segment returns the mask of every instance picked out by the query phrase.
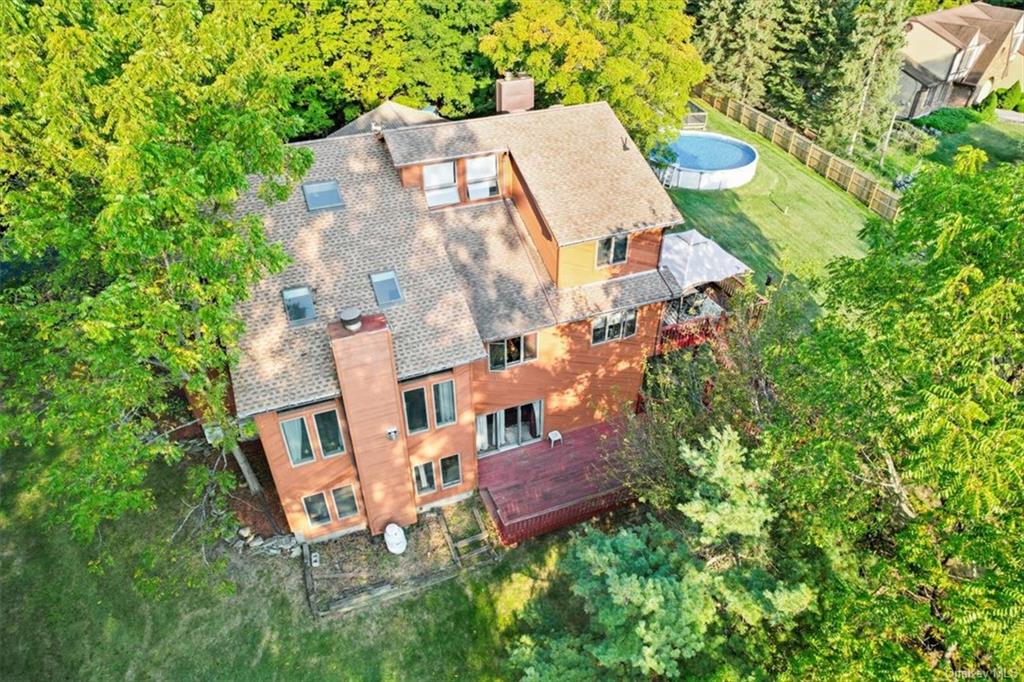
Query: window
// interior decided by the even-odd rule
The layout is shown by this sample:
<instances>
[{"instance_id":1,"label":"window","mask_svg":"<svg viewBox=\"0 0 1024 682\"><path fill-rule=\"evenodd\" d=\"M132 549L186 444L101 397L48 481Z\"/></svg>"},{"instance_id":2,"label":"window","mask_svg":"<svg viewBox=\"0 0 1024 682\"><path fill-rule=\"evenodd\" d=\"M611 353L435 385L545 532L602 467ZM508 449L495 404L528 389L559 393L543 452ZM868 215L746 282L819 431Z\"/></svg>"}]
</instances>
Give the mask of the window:
<instances>
[{"instance_id":1,"label":"window","mask_svg":"<svg viewBox=\"0 0 1024 682\"><path fill-rule=\"evenodd\" d=\"M629 309L629 310L602 315L592 320L592 344L597 344L622 338L627 338L635 335L637 323L637 309Z\"/></svg>"},{"instance_id":2,"label":"window","mask_svg":"<svg viewBox=\"0 0 1024 682\"><path fill-rule=\"evenodd\" d=\"M434 470L433 461L413 466L413 476L416 494L421 495L433 492L436 490L434 474Z\"/></svg>"},{"instance_id":3,"label":"window","mask_svg":"<svg viewBox=\"0 0 1024 682\"><path fill-rule=\"evenodd\" d=\"M440 427L456 423L456 413L454 387L454 380L450 380L432 385L435 416L435 427Z\"/></svg>"},{"instance_id":4,"label":"window","mask_svg":"<svg viewBox=\"0 0 1024 682\"><path fill-rule=\"evenodd\" d=\"M597 267L623 263L627 261L628 237L624 235L599 240L597 246Z\"/></svg>"},{"instance_id":5,"label":"window","mask_svg":"<svg viewBox=\"0 0 1024 682\"><path fill-rule=\"evenodd\" d=\"M306 286L283 289L282 294L285 310L290 324L299 324L314 320L316 316L315 309L310 289L307 287Z\"/></svg>"},{"instance_id":6,"label":"window","mask_svg":"<svg viewBox=\"0 0 1024 682\"><path fill-rule=\"evenodd\" d=\"M455 163L452 161L443 163L423 165L423 184L427 203L429 207L443 206L458 203L460 200L458 188L456 182Z\"/></svg>"},{"instance_id":7,"label":"window","mask_svg":"<svg viewBox=\"0 0 1024 682\"><path fill-rule=\"evenodd\" d=\"M539 440L543 433L543 400L538 400L477 417L477 451L482 454L519 446Z\"/></svg>"},{"instance_id":8,"label":"window","mask_svg":"<svg viewBox=\"0 0 1024 682\"><path fill-rule=\"evenodd\" d=\"M489 368L493 371L500 371L517 364L537 359L537 333L531 333L499 341L489 343L488 353L489 357Z\"/></svg>"},{"instance_id":9,"label":"window","mask_svg":"<svg viewBox=\"0 0 1024 682\"><path fill-rule=\"evenodd\" d=\"M371 274L371 282L378 305L385 307L402 302L403 297L397 281L397 277L393 271L384 272Z\"/></svg>"},{"instance_id":10,"label":"window","mask_svg":"<svg viewBox=\"0 0 1024 682\"><path fill-rule=\"evenodd\" d=\"M332 494L334 501L337 514L339 520L345 519L354 516L358 514L358 508L354 493L353 486L349 485L332 490Z\"/></svg>"},{"instance_id":11,"label":"window","mask_svg":"<svg viewBox=\"0 0 1024 682\"><path fill-rule=\"evenodd\" d=\"M497 158L494 154L481 157L469 158L465 160L465 167L468 196L470 200L482 199L497 196L499 192L497 172Z\"/></svg>"},{"instance_id":12,"label":"window","mask_svg":"<svg viewBox=\"0 0 1024 682\"><path fill-rule=\"evenodd\" d=\"M326 496L321 492L303 498L303 502L310 525L315 526L323 525L331 521L330 513L327 505Z\"/></svg>"},{"instance_id":13,"label":"window","mask_svg":"<svg viewBox=\"0 0 1024 682\"><path fill-rule=\"evenodd\" d=\"M403 392L407 432L410 435L428 430L429 426L427 411L426 394L424 387L414 388Z\"/></svg>"},{"instance_id":14,"label":"window","mask_svg":"<svg viewBox=\"0 0 1024 682\"><path fill-rule=\"evenodd\" d=\"M325 457L342 453L345 449L338 416L335 409L315 414L314 419L322 454Z\"/></svg>"},{"instance_id":15,"label":"window","mask_svg":"<svg viewBox=\"0 0 1024 682\"><path fill-rule=\"evenodd\" d=\"M313 211L339 207L343 207L344 203L342 199L336 181L327 181L325 182L303 184L302 188L308 210Z\"/></svg>"},{"instance_id":16,"label":"window","mask_svg":"<svg viewBox=\"0 0 1024 682\"><path fill-rule=\"evenodd\" d=\"M442 488L447 488L457 485L462 482L461 473L460 455L456 454L451 456L440 459L441 478Z\"/></svg>"},{"instance_id":17,"label":"window","mask_svg":"<svg viewBox=\"0 0 1024 682\"><path fill-rule=\"evenodd\" d=\"M286 446L291 462L296 465L314 460L314 455L305 422L304 418L301 417L280 422Z\"/></svg>"}]
</instances>

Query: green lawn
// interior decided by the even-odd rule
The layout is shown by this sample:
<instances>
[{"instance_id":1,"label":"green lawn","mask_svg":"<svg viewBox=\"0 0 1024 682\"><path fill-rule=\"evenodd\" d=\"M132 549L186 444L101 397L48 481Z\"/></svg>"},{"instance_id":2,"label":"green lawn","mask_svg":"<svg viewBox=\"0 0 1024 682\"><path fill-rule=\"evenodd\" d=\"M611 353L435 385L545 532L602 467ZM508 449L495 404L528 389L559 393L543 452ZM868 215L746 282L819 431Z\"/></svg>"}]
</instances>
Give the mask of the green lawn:
<instances>
[{"instance_id":1,"label":"green lawn","mask_svg":"<svg viewBox=\"0 0 1024 682\"><path fill-rule=\"evenodd\" d=\"M822 275L827 262L838 256L858 257L864 253L864 246L857 235L870 213L857 200L811 170L770 142L715 110L709 110L709 129L747 141L757 148L760 158L755 178L751 183L735 190L707 191L673 190L672 195L687 221L683 229L695 228L713 239L752 268L759 283L763 283L766 272L789 272L801 277Z\"/></svg>"},{"instance_id":2,"label":"green lawn","mask_svg":"<svg viewBox=\"0 0 1024 682\"><path fill-rule=\"evenodd\" d=\"M968 145L980 148L988 154L991 162L1009 162L1024 161L1024 125L997 120L992 122L971 124L963 133L942 135L939 139L939 148L927 158L949 166L959 146Z\"/></svg>"},{"instance_id":3,"label":"green lawn","mask_svg":"<svg viewBox=\"0 0 1024 682\"><path fill-rule=\"evenodd\" d=\"M179 577L198 574L197 555L186 548L152 566L153 545L169 537L180 515L176 492L182 480L177 472L165 472L155 488L163 493L156 513L119 522L104 531L101 543L85 547L68 538L64 531L45 526L45 504L13 476L24 459L17 453L4 454L0 508L0 589L4 613L0 629L0 678L6 681L83 679L242 680L507 680L511 674L504 666L507 642L515 639L519 612L530 605L556 610L567 593L553 578L565 534L530 543L508 554L503 562L422 593L420 597L368 610L347 617L313 622L305 602L299 560L260 558L234 563L221 574L237 587L233 595L198 578L175 594L167 592L164 582L147 581L148 574ZM112 559L99 558L99 548L112 549Z\"/></svg>"}]
</instances>

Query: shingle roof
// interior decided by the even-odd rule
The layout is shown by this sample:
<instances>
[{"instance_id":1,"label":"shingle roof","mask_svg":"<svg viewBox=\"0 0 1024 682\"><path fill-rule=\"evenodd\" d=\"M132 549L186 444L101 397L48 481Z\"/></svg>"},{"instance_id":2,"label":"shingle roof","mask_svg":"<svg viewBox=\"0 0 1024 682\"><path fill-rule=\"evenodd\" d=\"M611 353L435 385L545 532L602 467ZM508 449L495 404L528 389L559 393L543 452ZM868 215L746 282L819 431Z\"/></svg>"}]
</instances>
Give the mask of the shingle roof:
<instances>
[{"instance_id":1,"label":"shingle roof","mask_svg":"<svg viewBox=\"0 0 1024 682\"><path fill-rule=\"evenodd\" d=\"M483 356L483 345L457 277L446 254L434 215L427 209L422 193L403 189L383 143L370 134L304 143L316 157L305 181L336 179L346 204L345 209L307 212L300 187L295 189L287 200L268 207L250 193L238 205L241 213L261 212L269 240L282 243L293 262L280 274L265 278L254 288L250 299L239 307L247 329L240 343L240 359L232 375L239 416L339 395L339 386L326 332L326 324L337 319L341 307L358 306L365 315L383 312L392 328L398 377L405 378L462 364ZM318 320L300 327L288 326L281 299L282 288L304 284L313 288ZM368 277L371 273L394 269L405 297L403 303L381 310L377 305Z\"/></svg>"},{"instance_id":2,"label":"shingle roof","mask_svg":"<svg viewBox=\"0 0 1024 682\"><path fill-rule=\"evenodd\" d=\"M975 62L964 82L976 84L992 64L1016 23L1024 16L1024 11L1011 8L993 6L981 1L962 6L933 12L911 18L925 26L954 46L964 49L978 34L978 44L985 46L982 53Z\"/></svg>"},{"instance_id":3,"label":"shingle roof","mask_svg":"<svg viewBox=\"0 0 1024 682\"><path fill-rule=\"evenodd\" d=\"M606 103L599 102L422 126L389 130L384 133L395 166L402 166L489 152L508 150L528 184L542 214L560 246L617 234L682 223L682 217L654 174L648 163Z\"/></svg>"},{"instance_id":4,"label":"shingle roof","mask_svg":"<svg viewBox=\"0 0 1024 682\"><path fill-rule=\"evenodd\" d=\"M375 108L361 115L327 136L332 138L367 133L372 131L374 123L382 129L389 129L437 122L445 120L433 112L416 109L387 100Z\"/></svg>"}]
</instances>

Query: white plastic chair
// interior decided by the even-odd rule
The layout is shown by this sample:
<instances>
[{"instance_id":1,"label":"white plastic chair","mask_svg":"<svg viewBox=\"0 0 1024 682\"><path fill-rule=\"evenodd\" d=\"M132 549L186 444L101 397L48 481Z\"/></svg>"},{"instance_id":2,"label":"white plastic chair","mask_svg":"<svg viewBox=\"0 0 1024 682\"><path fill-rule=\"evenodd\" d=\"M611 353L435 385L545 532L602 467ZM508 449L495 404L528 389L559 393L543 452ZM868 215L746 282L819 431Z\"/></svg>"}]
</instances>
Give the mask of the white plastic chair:
<instances>
[{"instance_id":1,"label":"white plastic chair","mask_svg":"<svg viewBox=\"0 0 1024 682\"><path fill-rule=\"evenodd\" d=\"M560 444L564 444L563 440L562 435L559 431L555 430L548 433L549 444L550 442L549 449L553 448L556 442Z\"/></svg>"}]
</instances>

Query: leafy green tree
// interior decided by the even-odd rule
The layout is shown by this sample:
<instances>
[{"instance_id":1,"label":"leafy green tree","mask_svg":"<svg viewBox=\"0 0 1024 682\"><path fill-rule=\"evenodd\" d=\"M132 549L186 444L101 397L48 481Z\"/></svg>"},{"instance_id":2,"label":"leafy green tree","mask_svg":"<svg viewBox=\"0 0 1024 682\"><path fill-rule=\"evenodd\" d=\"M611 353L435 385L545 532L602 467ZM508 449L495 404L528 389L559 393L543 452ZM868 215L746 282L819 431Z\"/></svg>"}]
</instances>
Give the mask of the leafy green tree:
<instances>
[{"instance_id":1,"label":"leafy green tree","mask_svg":"<svg viewBox=\"0 0 1024 682\"><path fill-rule=\"evenodd\" d=\"M712 70L712 79L727 92L754 106L760 106L764 97L766 75L776 66L780 56L777 50L781 30L782 7L777 0L713 0L702 7L697 25L699 29L696 43L702 55Z\"/></svg>"},{"instance_id":2,"label":"leafy green tree","mask_svg":"<svg viewBox=\"0 0 1024 682\"><path fill-rule=\"evenodd\" d=\"M539 104L543 106L555 103L573 104L601 100L607 101L642 149L648 150L675 130L685 115L689 93L707 72L690 40L694 21L684 13L683 0L648 0L632 3L607 3L594 0L519 0L511 14L495 24L491 33L481 39L480 49L500 71L526 72L536 79Z\"/></svg>"},{"instance_id":3,"label":"leafy green tree","mask_svg":"<svg viewBox=\"0 0 1024 682\"><path fill-rule=\"evenodd\" d=\"M54 519L68 523L76 534L89 538L102 521L153 504L145 480L148 464L160 458L176 461L182 454L162 433L169 411L168 393L185 384L211 423L225 430L224 447L231 452L238 431L226 412L228 370L241 325L234 308L255 281L284 265L284 253L265 239L258 219L234 217L231 204L253 173L268 177L260 192L270 201L307 168L308 156L281 143L298 129L299 121L286 115L291 87L287 72L277 62L274 35L257 21L263 3L246 0L213 6L182 0L162 4L133 0L119 3L68 2L60 12L47 5L17 3L0 13L0 111L3 117L0 138L0 260L6 273L0 285L0 373L4 378L0 449L26 442L40 453L32 471L44 496L60 508ZM45 457L43 445L75 444Z\"/></svg>"},{"instance_id":4,"label":"leafy green tree","mask_svg":"<svg viewBox=\"0 0 1024 682\"><path fill-rule=\"evenodd\" d=\"M873 221L863 234L870 247L865 258L835 263L827 289L828 313L803 343L778 349L772 361L777 389L785 404L768 436L776 482L784 483L777 502L784 517L793 518L794 543L808 543L822 559L822 621L802 654L794 658L793 675L919 678L941 672L970 671L992 675L1024 667L1024 592L1020 589L1024 552L1024 310L1024 278L1018 257L1024 252L1024 166L1003 165L981 172L971 150L964 150L952 168L933 168L917 177L894 222Z\"/></svg>"}]
</instances>

